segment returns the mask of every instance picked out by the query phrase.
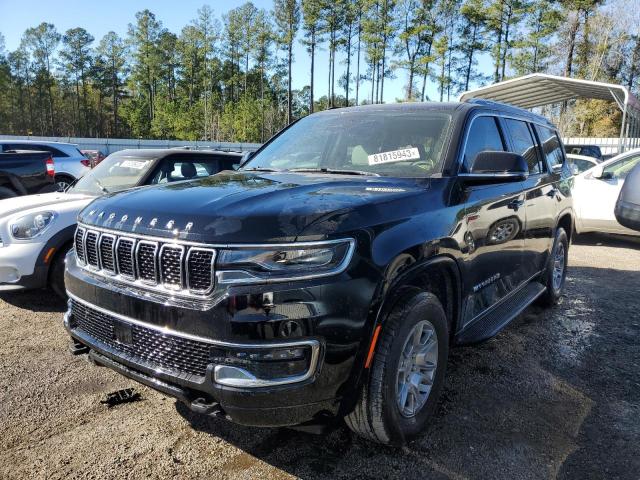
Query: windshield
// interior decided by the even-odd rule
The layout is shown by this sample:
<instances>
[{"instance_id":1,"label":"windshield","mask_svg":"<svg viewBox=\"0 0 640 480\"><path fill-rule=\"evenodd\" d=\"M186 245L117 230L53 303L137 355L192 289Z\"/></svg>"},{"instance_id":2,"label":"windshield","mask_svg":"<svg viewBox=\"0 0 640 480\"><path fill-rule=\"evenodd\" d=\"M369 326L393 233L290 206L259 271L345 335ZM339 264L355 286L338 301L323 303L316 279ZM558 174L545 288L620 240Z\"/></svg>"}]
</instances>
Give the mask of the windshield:
<instances>
[{"instance_id":1,"label":"windshield","mask_svg":"<svg viewBox=\"0 0 640 480\"><path fill-rule=\"evenodd\" d=\"M74 193L79 193L93 195L100 195L115 192L136 186L153 165L154 158L144 157L139 157L134 154L124 154L117 152L110 155L106 158L93 169L83 176L77 182L70 190Z\"/></svg>"},{"instance_id":2,"label":"windshield","mask_svg":"<svg viewBox=\"0 0 640 480\"><path fill-rule=\"evenodd\" d=\"M402 177L426 177L440 171L445 140L451 120L450 116L441 112L391 111L354 111L345 110L308 116L294 124L275 139L246 164L242 169L295 170L326 171L326 173L352 173Z\"/></svg>"}]
</instances>

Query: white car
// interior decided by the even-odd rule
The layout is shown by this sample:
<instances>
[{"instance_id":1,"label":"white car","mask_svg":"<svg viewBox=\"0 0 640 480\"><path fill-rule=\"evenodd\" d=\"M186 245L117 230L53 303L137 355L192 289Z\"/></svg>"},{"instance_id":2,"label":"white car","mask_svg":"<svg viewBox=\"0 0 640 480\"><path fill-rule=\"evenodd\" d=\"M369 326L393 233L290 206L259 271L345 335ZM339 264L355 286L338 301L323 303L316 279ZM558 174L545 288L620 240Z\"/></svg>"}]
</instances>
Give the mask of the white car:
<instances>
[{"instance_id":1,"label":"white car","mask_svg":"<svg viewBox=\"0 0 640 480\"><path fill-rule=\"evenodd\" d=\"M596 166L601 162L597 159L593 157L583 155L573 154L565 154L571 171L574 175L578 175Z\"/></svg>"},{"instance_id":2,"label":"white car","mask_svg":"<svg viewBox=\"0 0 640 480\"><path fill-rule=\"evenodd\" d=\"M55 171L55 181L60 191L63 191L76 180L80 178L90 170L91 164L90 159L80 152L77 145L59 142L20 140L0 140L0 152L12 150L29 150L46 151L50 152L54 161Z\"/></svg>"},{"instance_id":3,"label":"white car","mask_svg":"<svg viewBox=\"0 0 640 480\"><path fill-rule=\"evenodd\" d=\"M241 155L237 153L209 151L193 151L174 149L143 149L139 150L123 150L112 154L79 180L65 192L33 195L0 200L0 291L6 291L50 287L60 296L65 297L64 280L64 259L72 244L78 213L95 198L105 193L112 193L138 186L197 179L230 169L240 161Z\"/></svg>"},{"instance_id":4,"label":"white car","mask_svg":"<svg viewBox=\"0 0 640 480\"><path fill-rule=\"evenodd\" d=\"M599 232L619 234L638 235L638 233L622 226L617 222L614 212L616 203L626 176L640 160L640 148L616 156L585 171L574 177L573 197L576 216L575 224L577 233Z\"/></svg>"}]
</instances>

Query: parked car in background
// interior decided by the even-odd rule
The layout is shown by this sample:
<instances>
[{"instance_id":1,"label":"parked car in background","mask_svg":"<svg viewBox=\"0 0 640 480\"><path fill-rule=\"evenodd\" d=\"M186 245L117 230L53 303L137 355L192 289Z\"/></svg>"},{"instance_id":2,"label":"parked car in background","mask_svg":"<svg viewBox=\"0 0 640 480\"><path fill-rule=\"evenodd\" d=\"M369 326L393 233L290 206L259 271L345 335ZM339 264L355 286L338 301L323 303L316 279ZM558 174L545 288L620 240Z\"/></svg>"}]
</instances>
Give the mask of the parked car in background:
<instances>
[{"instance_id":1,"label":"parked car in background","mask_svg":"<svg viewBox=\"0 0 640 480\"><path fill-rule=\"evenodd\" d=\"M0 200L19 196L52 191L56 190L54 178L55 172L54 162L49 152L29 151L22 151L18 150L12 151L7 151L0 153Z\"/></svg>"},{"instance_id":2,"label":"parked car in background","mask_svg":"<svg viewBox=\"0 0 640 480\"><path fill-rule=\"evenodd\" d=\"M574 200L574 208L576 212L576 230L578 233L595 232L637 235L637 232L623 226L617 221L614 213L616 204L627 175L640 161L640 148L616 156L576 176L574 180L573 192Z\"/></svg>"},{"instance_id":3,"label":"parked car in background","mask_svg":"<svg viewBox=\"0 0 640 480\"><path fill-rule=\"evenodd\" d=\"M204 177L232 167L239 162L241 155L210 151L155 150L123 150L110 155L95 168L78 180L66 191L0 201L0 291L36 288L51 286L55 292L64 297L65 293L63 277L65 255L71 246L78 212L98 196L113 193L136 186L161 184Z\"/></svg>"},{"instance_id":4,"label":"parked car in background","mask_svg":"<svg viewBox=\"0 0 640 480\"><path fill-rule=\"evenodd\" d=\"M81 150L81 153L89 159L90 163L90 167L93 168L107 157L99 150Z\"/></svg>"},{"instance_id":5,"label":"parked car in background","mask_svg":"<svg viewBox=\"0 0 640 480\"><path fill-rule=\"evenodd\" d=\"M173 185L129 191L100 198L79 214L74 249L67 257L65 281L70 300L64 324L75 341L73 352L86 354L95 362L179 399L195 412L254 426L313 426L345 417L349 427L367 440L400 445L420 432L435 410L444 380L450 345L480 342L494 335L537 299L548 306L558 301L563 291L573 223L568 173L561 141L553 124L527 111L486 100L466 103L404 103L330 110L303 117L270 140L238 171Z\"/></svg>"},{"instance_id":6,"label":"parked car in background","mask_svg":"<svg viewBox=\"0 0 640 480\"><path fill-rule=\"evenodd\" d=\"M595 145L585 145L569 144L565 144L565 153L586 156L595 158L598 162L602 162L604 158L601 150L599 146Z\"/></svg>"},{"instance_id":7,"label":"parked car in background","mask_svg":"<svg viewBox=\"0 0 640 480\"><path fill-rule=\"evenodd\" d=\"M55 179L58 189L62 191L77 179L81 177L90 170L90 162L88 158L82 154L76 145L68 143L41 141L17 140L0 140L0 151L15 150L29 150L46 151L50 153L54 161L55 167Z\"/></svg>"},{"instance_id":8,"label":"parked car in background","mask_svg":"<svg viewBox=\"0 0 640 480\"><path fill-rule=\"evenodd\" d=\"M630 229L640 232L640 163L639 161L627 176L623 185L615 207L615 216L619 223Z\"/></svg>"},{"instance_id":9,"label":"parked car in background","mask_svg":"<svg viewBox=\"0 0 640 480\"><path fill-rule=\"evenodd\" d=\"M566 154L568 165L571 171L575 176L599 164L600 163L596 158L582 155L572 154Z\"/></svg>"}]
</instances>

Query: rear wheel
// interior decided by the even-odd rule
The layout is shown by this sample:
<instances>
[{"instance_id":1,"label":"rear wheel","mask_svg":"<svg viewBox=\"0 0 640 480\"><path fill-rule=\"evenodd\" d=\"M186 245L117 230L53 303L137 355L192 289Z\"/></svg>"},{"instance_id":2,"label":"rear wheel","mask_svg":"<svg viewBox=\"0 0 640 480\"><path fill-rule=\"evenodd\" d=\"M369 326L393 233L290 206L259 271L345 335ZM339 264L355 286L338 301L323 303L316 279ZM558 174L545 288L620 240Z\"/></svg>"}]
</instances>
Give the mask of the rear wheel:
<instances>
[{"instance_id":1,"label":"rear wheel","mask_svg":"<svg viewBox=\"0 0 640 480\"><path fill-rule=\"evenodd\" d=\"M449 338L448 326L444 309L435 295L417 290L410 290L403 295L383 325L377 345L368 383L364 386L354 411L345 418L347 425L357 434L367 439L384 444L400 445L421 432L435 408L444 379L448 354Z\"/></svg>"},{"instance_id":2,"label":"rear wheel","mask_svg":"<svg viewBox=\"0 0 640 480\"><path fill-rule=\"evenodd\" d=\"M55 183L58 191L62 192L67 190L75 180L73 177L66 175L62 174L60 175L55 175Z\"/></svg>"},{"instance_id":3,"label":"rear wheel","mask_svg":"<svg viewBox=\"0 0 640 480\"><path fill-rule=\"evenodd\" d=\"M13 198L17 196L15 192L8 188L2 187L0 187L0 200L9 198Z\"/></svg>"},{"instance_id":4,"label":"rear wheel","mask_svg":"<svg viewBox=\"0 0 640 480\"><path fill-rule=\"evenodd\" d=\"M569 244L567 235L565 231L562 227L558 227L555 238L551 254L546 269L542 276L542 281L546 288L545 292L540 298L539 303L544 306L552 306L558 303L563 293L567 273Z\"/></svg>"}]
</instances>

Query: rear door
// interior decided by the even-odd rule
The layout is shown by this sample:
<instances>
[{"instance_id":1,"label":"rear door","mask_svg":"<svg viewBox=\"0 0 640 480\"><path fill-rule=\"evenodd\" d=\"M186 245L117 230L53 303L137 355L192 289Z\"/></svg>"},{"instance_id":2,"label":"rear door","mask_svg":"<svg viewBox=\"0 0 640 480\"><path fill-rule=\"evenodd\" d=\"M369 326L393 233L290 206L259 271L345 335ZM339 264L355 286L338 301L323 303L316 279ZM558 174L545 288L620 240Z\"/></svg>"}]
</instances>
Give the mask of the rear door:
<instances>
[{"instance_id":1,"label":"rear door","mask_svg":"<svg viewBox=\"0 0 640 480\"><path fill-rule=\"evenodd\" d=\"M465 272L465 301L463 324L467 324L480 314L497 303L525 281L523 267L524 232L525 218L525 199L522 182L506 182L501 184L483 185L473 185L465 187L465 213L466 231L464 237L466 253L464 258ZM466 137L462 161L464 170L468 170L477 154L483 151L506 151L506 143L499 123L496 117L483 114L471 120Z\"/></svg>"},{"instance_id":2,"label":"rear door","mask_svg":"<svg viewBox=\"0 0 640 480\"><path fill-rule=\"evenodd\" d=\"M532 125L525 121L511 118L503 118L505 124L510 151L522 155L527 162L529 169L529 178L524 182L525 196L525 214L526 218L523 263L526 278L532 277L543 269L552 245L558 206L557 191L554 185L560 178L560 172L553 173L548 169L543 157L543 152L538 147L538 143Z\"/></svg>"}]
</instances>

